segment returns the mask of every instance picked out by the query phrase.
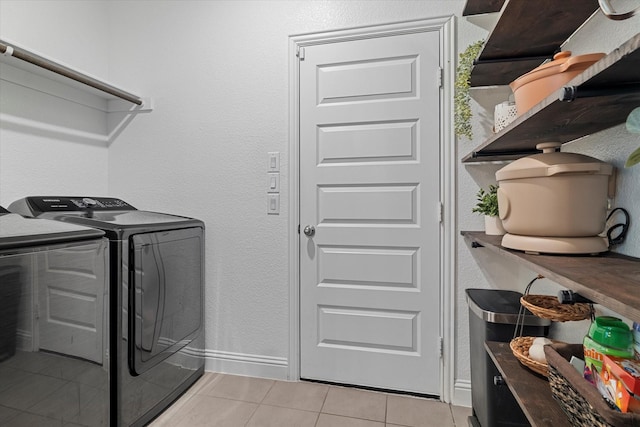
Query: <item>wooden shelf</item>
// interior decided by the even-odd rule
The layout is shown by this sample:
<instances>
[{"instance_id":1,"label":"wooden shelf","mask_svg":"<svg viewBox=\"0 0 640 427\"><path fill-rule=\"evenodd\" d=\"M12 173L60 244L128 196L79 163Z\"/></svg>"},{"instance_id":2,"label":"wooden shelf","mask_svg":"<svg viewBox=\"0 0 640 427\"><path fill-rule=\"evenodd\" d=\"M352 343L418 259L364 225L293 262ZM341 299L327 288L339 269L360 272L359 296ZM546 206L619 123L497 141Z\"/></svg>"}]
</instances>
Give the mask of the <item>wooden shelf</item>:
<instances>
[{"instance_id":1,"label":"wooden shelf","mask_svg":"<svg viewBox=\"0 0 640 427\"><path fill-rule=\"evenodd\" d=\"M504 248L500 245L502 236L489 236L482 232L462 231L461 233L467 242L478 244L510 260L517 262L559 284L634 321L640 321L640 259L609 252L595 256L535 255Z\"/></svg>"},{"instance_id":2,"label":"wooden shelf","mask_svg":"<svg viewBox=\"0 0 640 427\"><path fill-rule=\"evenodd\" d=\"M547 379L531 371L520 363L513 355L508 343L500 342L486 342L485 347L494 363L532 426L559 427L571 425L569 420L558 404L553 399Z\"/></svg>"},{"instance_id":3,"label":"wooden shelf","mask_svg":"<svg viewBox=\"0 0 640 427\"><path fill-rule=\"evenodd\" d=\"M577 96L575 100L568 102L559 100L564 93L564 88L549 96L463 158L463 162L475 162L513 159L534 153L537 143L552 141L564 143L601 131L624 122L629 113L640 104L640 33L632 38L568 83L565 87L575 87Z\"/></svg>"},{"instance_id":4,"label":"wooden shelf","mask_svg":"<svg viewBox=\"0 0 640 427\"><path fill-rule=\"evenodd\" d=\"M468 0L465 5L462 15L466 16L489 13L499 12L504 4L505 0Z\"/></svg>"},{"instance_id":5,"label":"wooden shelf","mask_svg":"<svg viewBox=\"0 0 640 427\"><path fill-rule=\"evenodd\" d=\"M494 29L488 37L472 71L470 83L472 87L498 85L506 85L521 75L535 68L558 51L563 42L599 8L597 0L539 0L535 1L525 0L509 0L503 8L499 19ZM468 3L486 3L483 1L472 1ZM465 9L472 6L468 4Z\"/></svg>"}]
</instances>

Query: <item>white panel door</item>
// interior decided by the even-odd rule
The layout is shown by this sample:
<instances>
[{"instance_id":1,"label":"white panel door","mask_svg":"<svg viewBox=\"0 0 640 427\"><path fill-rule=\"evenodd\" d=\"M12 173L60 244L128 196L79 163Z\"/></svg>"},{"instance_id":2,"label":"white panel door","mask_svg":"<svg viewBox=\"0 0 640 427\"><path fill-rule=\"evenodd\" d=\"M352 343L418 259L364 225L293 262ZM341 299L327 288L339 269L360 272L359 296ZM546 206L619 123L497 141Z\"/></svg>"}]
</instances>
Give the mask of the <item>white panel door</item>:
<instances>
[{"instance_id":1,"label":"white panel door","mask_svg":"<svg viewBox=\"0 0 640 427\"><path fill-rule=\"evenodd\" d=\"M106 307L108 303L105 297L108 281L106 266L105 245L101 243L88 243L84 245L79 245L47 251L38 255L39 272L37 285L39 305L39 348L89 360L101 364L103 363L103 325Z\"/></svg>"},{"instance_id":2,"label":"white panel door","mask_svg":"<svg viewBox=\"0 0 640 427\"><path fill-rule=\"evenodd\" d=\"M440 185L440 89L439 85L440 37L436 30L307 46L300 64L300 306L301 378L440 395L440 228L439 217ZM302 232L307 225L315 228L315 234L308 236Z\"/></svg>"}]
</instances>

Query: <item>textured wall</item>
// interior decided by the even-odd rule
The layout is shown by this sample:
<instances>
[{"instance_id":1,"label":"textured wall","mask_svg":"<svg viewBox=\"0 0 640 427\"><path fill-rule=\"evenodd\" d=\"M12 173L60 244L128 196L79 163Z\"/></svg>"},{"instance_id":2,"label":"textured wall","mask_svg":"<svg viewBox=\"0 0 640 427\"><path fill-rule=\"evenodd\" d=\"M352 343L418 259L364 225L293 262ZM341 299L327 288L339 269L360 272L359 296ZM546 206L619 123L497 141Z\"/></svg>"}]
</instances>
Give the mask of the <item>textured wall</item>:
<instances>
[{"instance_id":1,"label":"textured wall","mask_svg":"<svg viewBox=\"0 0 640 427\"><path fill-rule=\"evenodd\" d=\"M105 113L67 98L55 96L29 87L34 77L24 73L25 81L7 78L17 70L4 67L0 81L0 203L4 206L17 199L28 195L107 194L107 148L105 143L107 131L107 118ZM101 1L82 2L70 1L11 1L1 0L0 5L0 38L11 41L63 63L72 64L77 68L105 79L108 72L107 49L108 41L106 3ZM48 90L57 87L46 84Z\"/></svg>"}]
</instances>

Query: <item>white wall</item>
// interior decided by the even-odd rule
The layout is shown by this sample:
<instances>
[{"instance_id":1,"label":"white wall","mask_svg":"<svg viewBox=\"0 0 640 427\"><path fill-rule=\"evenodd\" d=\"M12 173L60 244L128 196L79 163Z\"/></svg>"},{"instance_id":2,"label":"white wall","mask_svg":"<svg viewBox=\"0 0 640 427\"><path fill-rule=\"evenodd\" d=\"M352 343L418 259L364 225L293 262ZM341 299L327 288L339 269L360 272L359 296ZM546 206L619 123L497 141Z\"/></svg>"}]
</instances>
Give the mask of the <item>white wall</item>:
<instances>
[{"instance_id":1,"label":"white wall","mask_svg":"<svg viewBox=\"0 0 640 427\"><path fill-rule=\"evenodd\" d=\"M107 190L107 148L105 144L107 129L107 118L105 114L86 104L45 93L32 87L46 87L55 93L61 93L54 82L45 83L36 76L30 76L11 66L0 64L0 167L0 203L4 206L17 199L28 195L105 194ZM91 74L106 77L108 72L108 60L106 55L108 38L105 1L82 2L70 1L11 1L1 0L0 5L0 38L17 43L34 51L53 57L60 62L71 64ZM79 98L83 102L92 100L90 94Z\"/></svg>"}]
</instances>

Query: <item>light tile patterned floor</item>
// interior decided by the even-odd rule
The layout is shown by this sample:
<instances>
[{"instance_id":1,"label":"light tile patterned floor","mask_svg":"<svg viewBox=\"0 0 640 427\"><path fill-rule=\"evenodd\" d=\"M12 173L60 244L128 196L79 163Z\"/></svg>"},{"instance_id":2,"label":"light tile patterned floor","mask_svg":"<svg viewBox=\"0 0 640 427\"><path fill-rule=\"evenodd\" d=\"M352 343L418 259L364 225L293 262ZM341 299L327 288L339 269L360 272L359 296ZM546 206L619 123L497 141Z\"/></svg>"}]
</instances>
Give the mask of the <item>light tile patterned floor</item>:
<instances>
[{"instance_id":1,"label":"light tile patterned floor","mask_svg":"<svg viewBox=\"0 0 640 427\"><path fill-rule=\"evenodd\" d=\"M379 427L458 427L467 426L467 418L471 413L471 409L449 405L435 400L306 382L290 382L212 373L206 373L203 377L158 418L151 423L150 427L180 427L217 426L240 427Z\"/></svg>"}]
</instances>

